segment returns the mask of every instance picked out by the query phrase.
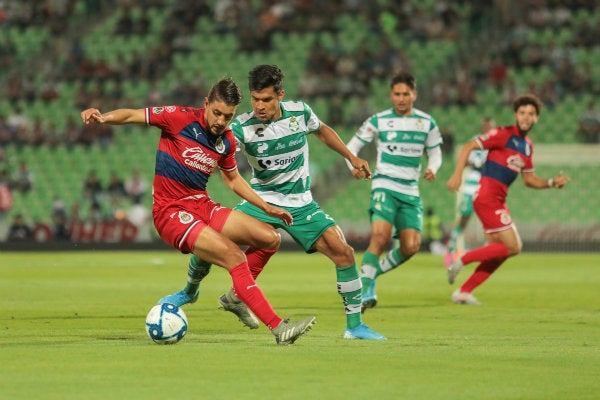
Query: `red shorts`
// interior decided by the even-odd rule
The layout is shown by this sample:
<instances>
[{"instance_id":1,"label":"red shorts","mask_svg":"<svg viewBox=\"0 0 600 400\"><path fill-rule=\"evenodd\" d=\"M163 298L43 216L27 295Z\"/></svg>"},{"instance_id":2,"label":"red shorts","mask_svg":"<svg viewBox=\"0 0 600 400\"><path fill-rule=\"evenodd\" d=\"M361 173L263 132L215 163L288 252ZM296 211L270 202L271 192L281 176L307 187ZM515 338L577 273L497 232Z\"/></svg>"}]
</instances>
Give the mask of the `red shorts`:
<instances>
[{"instance_id":1,"label":"red shorts","mask_svg":"<svg viewBox=\"0 0 600 400\"><path fill-rule=\"evenodd\" d=\"M473 202L473 207L483 226L485 233L493 233L502 231L513 227L512 219L508 208L506 204L501 202L482 198L480 196L476 196Z\"/></svg>"},{"instance_id":2,"label":"red shorts","mask_svg":"<svg viewBox=\"0 0 600 400\"><path fill-rule=\"evenodd\" d=\"M208 226L220 233L232 210L226 207L222 207L219 203L213 201L206 195L198 195L172 202L165 207L153 210L154 225L162 239L185 254L192 253L198 236L205 227Z\"/></svg>"}]
</instances>

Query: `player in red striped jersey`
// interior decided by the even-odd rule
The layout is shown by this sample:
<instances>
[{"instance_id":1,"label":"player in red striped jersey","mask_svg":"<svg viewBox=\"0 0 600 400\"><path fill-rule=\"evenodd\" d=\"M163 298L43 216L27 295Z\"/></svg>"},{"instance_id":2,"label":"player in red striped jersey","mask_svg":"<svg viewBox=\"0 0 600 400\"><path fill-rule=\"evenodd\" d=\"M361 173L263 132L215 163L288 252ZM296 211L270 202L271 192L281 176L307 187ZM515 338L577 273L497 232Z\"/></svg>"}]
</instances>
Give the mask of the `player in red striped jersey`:
<instances>
[{"instance_id":1,"label":"player in red striped jersey","mask_svg":"<svg viewBox=\"0 0 600 400\"><path fill-rule=\"evenodd\" d=\"M274 334L278 344L291 344L316 322L312 316L296 322L284 320L277 315L250 273L246 257L236 243L240 243L270 250L277 250L281 238L274 228L243 213L222 206L210 198L206 191L206 185L211 174L219 168L225 183L231 190L269 215L280 219L288 225L293 222L291 214L281 208L270 205L260 198L238 172L235 157L236 143L232 132L228 127L234 116L241 99L241 91L230 78L224 78L213 86L204 102L204 108L174 106L154 107L139 109L119 109L102 114L97 108L90 108L81 112L81 118L85 124L93 123L119 125L136 123L156 126L162 130L156 157L155 176L153 186L153 215L155 227L164 241L186 254L192 253L199 258L221 266L230 272L236 294Z\"/></svg>"},{"instance_id":2,"label":"player in red striped jersey","mask_svg":"<svg viewBox=\"0 0 600 400\"><path fill-rule=\"evenodd\" d=\"M559 172L554 178L546 179L535 175L533 165L533 144L528 135L539 119L542 103L535 95L527 94L514 99L513 106L516 123L511 126L496 128L463 145L457 159L454 172L446 184L453 193L459 189L464 168L467 164L468 156L472 150L489 150L488 156L483 168L479 188L473 203L474 209L482 223L488 245L469 251L452 263L448 271L448 280L450 284L454 283L456 277L465 265L478 261L479 265L463 285L452 294L452 301L459 304L480 304L472 294L473 290L483 283L509 257L519 254L522 248L522 242L510 215L506 202L508 188L520 173L526 186L538 189L564 187L570 179Z\"/></svg>"}]
</instances>

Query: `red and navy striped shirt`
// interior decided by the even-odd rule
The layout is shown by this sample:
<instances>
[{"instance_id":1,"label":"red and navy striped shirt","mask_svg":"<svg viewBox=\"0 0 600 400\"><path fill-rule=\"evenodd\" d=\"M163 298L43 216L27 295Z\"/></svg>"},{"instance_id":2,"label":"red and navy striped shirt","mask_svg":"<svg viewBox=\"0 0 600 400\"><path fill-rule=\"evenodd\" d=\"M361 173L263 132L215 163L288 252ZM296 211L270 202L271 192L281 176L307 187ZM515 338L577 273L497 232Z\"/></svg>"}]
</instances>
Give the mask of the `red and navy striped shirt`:
<instances>
[{"instance_id":1,"label":"red and navy striped shirt","mask_svg":"<svg viewBox=\"0 0 600 400\"><path fill-rule=\"evenodd\" d=\"M210 133L205 124L204 108L195 108L178 106L146 107L145 116L147 124L161 128L162 132L156 155L155 175L153 185L153 208L160 208L172 201L200 194L206 194L206 188L209 177L218 167L229 172L237 168L235 156L236 145L233 134L229 128L220 136L215 136Z\"/></svg>"},{"instance_id":2,"label":"red and navy striped shirt","mask_svg":"<svg viewBox=\"0 0 600 400\"><path fill-rule=\"evenodd\" d=\"M476 140L481 148L489 150L488 156L483 168L480 183L479 195L483 194L494 197L498 200L505 201L508 192L508 188L516 178L519 173L533 171L533 144L529 137L521 135L516 125L511 126L495 128L480 136Z\"/></svg>"}]
</instances>

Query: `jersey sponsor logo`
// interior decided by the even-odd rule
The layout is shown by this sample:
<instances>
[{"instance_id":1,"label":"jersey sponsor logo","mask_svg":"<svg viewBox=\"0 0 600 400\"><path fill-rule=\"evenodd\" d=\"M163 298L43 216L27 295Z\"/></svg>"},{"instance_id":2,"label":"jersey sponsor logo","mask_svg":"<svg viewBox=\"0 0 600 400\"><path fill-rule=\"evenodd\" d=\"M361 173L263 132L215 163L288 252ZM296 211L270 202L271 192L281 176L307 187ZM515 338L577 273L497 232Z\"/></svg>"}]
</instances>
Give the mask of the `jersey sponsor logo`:
<instances>
[{"instance_id":1,"label":"jersey sponsor logo","mask_svg":"<svg viewBox=\"0 0 600 400\"><path fill-rule=\"evenodd\" d=\"M196 147L192 148L188 148L181 154L184 159L184 163L188 166L208 174L210 174L214 171L217 166L217 160L213 158L208 154L205 153L201 147Z\"/></svg>"},{"instance_id":2,"label":"jersey sponsor logo","mask_svg":"<svg viewBox=\"0 0 600 400\"><path fill-rule=\"evenodd\" d=\"M284 158L264 159L259 159L257 162L260 167L264 169L269 169L271 166L276 167L284 167L289 165L293 163L298 158L298 154L297 155L288 157Z\"/></svg>"},{"instance_id":3,"label":"jersey sponsor logo","mask_svg":"<svg viewBox=\"0 0 600 400\"><path fill-rule=\"evenodd\" d=\"M157 115L161 114L164 110L164 107L152 107L152 113Z\"/></svg>"},{"instance_id":4,"label":"jersey sponsor logo","mask_svg":"<svg viewBox=\"0 0 600 400\"><path fill-rule=\"evenodd\" d=\"M182 224L188 224L192 222L193 220L193 219L192 215L184 211L179 211L178 216L179 219Z\"/></svg>"},{"instance_id":5,"label":"jersey sponsor logo","mask_svg":"<svg viewBox=\"0 0 600 400\"><path fill-rule=\"evenodd\" d=\"M387 132L386 136L386 140L390 141L394 140L397 136L397 132Z\"/></svg>"},{"instance_id":6,"label":"jersey sponsor logo","mask_svg":"<svg viewBox=\"0 0 600 400\"><path fill-rule=\"evenodd\" d=\"M525 162L519 155L515 154L508 157L506 163L507 163L507 167L513 171L518 172L520 172L525 166Z\"/></svg>"},{"instance_id":7,"label":"jersey sponsor logo","mask_svg":"<svg viewBox=\"0 0 600 400\"><path fill-rule=\"evenodd\" d=\"M166 112L171 113L175 111L176 111L176 107L174 106L167 106L165 109Z\"/></svg>"},{"instance_id":8,"label":"jersey sponsor logo","mask_svg":"<svg viewBox=\"0 0 600 400\"><path fill-rule=\"evenodd\" d=\"M258 161L258 165L263 169L267 169L271 166L272 162L273 161L266 159L268 160L263 160L259 159Z\"/></svg>"},{"instance_id":9,"label":"jersey sponsor logo","mask_svg":"<svg viewBox=\"0 0 600 400\"><path fill-rule=\"evenodd\" d=\"M292 147L297 145L305 143L303 138L298 138L300 139L294 139L289 141L288 146Z\"/></svg>"},{"instance_id":10,"label":"jersey sponsor logo","mask_svg":"<svg viewBox=\"0 0 600 400\"><path fill-rule=\"evenodd\" d=\"M275 148L275 150L281 150L286 148L286 145L282 143L278 143Z\"/></svg>"},{"instance_id":11,"label":"jersey sponsor logo","mask_svg":"<svg viewBox=\"0 0 600 400\"><path fill-rule=\"evenodd\" d=\"M422 155L422 149L418 147L414 146L405 146L397 144L390 144L386 146L386 148L390 154L393 154L414 155L418 156Z\"/></svg>"},{"instance_id":12,"label":"jersey sponsor logo","mask_svg":"<svg viewBox=\"0 0 600 400\"><path fill-rule=\"evenodd\" d=\"M255 132L256 136L261 137L261 138L265 136L262 132L265 130L263 129L265 128L261 127L257 129L256 130Z\"/></svg>"},{"instance_id":13,"label":"jersey sponsor logo","mask_svg":"<svg viewBox=\"0 0 600 400\"><path fill-rule=\"evenodd\" d=\"M257 152L260 154L264 153L268 148L268 144L266 143L260 143L257 147Z\"/></svg>"}]
</instances>

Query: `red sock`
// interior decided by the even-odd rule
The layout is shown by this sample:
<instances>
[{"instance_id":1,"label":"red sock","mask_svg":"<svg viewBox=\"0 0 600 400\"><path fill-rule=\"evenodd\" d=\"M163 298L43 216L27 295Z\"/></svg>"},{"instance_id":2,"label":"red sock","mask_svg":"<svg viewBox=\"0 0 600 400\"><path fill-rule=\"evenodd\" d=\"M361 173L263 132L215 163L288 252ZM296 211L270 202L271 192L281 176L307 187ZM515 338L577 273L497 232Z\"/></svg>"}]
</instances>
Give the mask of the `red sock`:
<instances>
[{"instance_id":1,"label":"red sock","mask_svg":"<svg viewBox=\"0 0 600 400\"><path fill-rule=\"evenodd\" d=\"M481 262L474 272L461 287L460 290L462 292L470 293L476 288L489 278L494 271L498 269L505 259L493 259Z\"/></svg>"},{"instance_id":2,"label":"red sock","mask_svg":"<svg viewBox=\"0 0 600 400\"><path fill-rule=\"evenodd\" d=\"M245 252L249 268L253 278L256 280L258 275L260 274L264 267L272 256L277 252L277 250L273 250L257 249L250 246Z\"/></svg>"},{"instance_id":3,"label":"red sock","mask_svg":"<svg viewBox=\"0 0 600 400\"><path fill-rule=\"evenodd\" d=\"M502 243L491 243L487 245L470 251L469 251L460 258L464 265L477 261L485 261L495 259L504 259L508 258L508 250L506 246Z\"/></svg>"},{"instance_id":4,"label":"red sock","mask_svg":"<svg viewBox=\"0 0 600 400\"><path fill-rule=\"evenodd\" d=\"M236 266L229 271L232 278L234 291L238 298L244 302L261 321L271 329L275 328L280 324L282 320L275 312L261 290L257 285L251 274L247 263L245 262Z\"/></svg>"}]
</instances>

